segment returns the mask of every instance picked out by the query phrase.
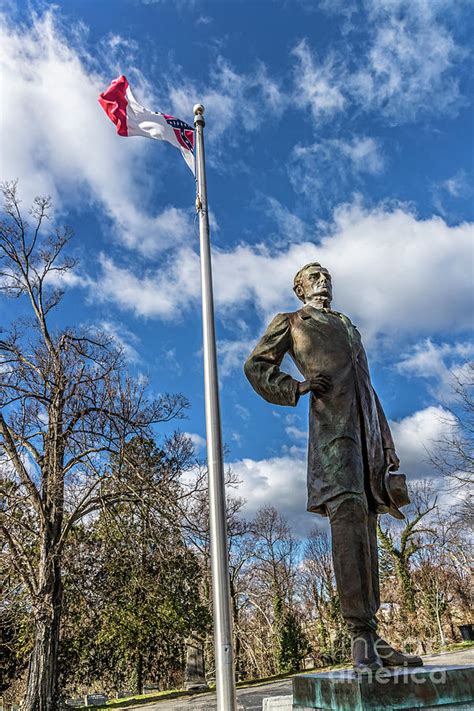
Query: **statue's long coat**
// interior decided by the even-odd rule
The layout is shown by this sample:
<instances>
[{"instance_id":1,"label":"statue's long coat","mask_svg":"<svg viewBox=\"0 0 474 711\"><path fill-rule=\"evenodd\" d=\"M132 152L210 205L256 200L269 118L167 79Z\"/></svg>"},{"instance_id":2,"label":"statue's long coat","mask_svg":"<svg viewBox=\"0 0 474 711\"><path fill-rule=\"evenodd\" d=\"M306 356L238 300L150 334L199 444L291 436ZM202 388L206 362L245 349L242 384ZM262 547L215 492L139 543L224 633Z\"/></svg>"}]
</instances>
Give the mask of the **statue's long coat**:
<instances>
[{"instance_id":1,"label":"statue's long coat","mask_svg":"<svg viewBox=\"0 0 474 711\"><path fill-rule=\"evenodd\" d=\"M284 355L288 353L306 380L320 374L331 376L332 386L327 395L317 398L311 393L309 419L308 472L308 510L325 515L325 502L343 493L367 493L370 501L377 511L384 512L390 504L384 486L384 448L393 448L393 441L385 415L371 383L367 360L359 332L346 316L326 309L322 310L307 305L294 313L277 314L245 364L245 372L254 389L265 399L273 404L295 406L298 400L298 381L280 369Z\"/></svg>"}]
</instances>

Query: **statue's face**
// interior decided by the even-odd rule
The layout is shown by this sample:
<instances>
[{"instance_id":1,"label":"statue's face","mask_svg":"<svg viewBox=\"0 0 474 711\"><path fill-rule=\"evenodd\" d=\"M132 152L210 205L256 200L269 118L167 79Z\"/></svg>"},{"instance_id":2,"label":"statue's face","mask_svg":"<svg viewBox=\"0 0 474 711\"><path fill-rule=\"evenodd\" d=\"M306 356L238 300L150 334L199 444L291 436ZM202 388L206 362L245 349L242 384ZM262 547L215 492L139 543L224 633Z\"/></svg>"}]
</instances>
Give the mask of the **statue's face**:
<instances>
[{"instance_id":1,"label":"statue's face","mask_svg":"<svg viewBox=\"0 0 474 711\"><path fill-rule=\"evenodd\" d=\"M315 299L332 301L332 288L331 277L329 273L325 268L316 266L311 266L303 272L301 279L301 284L299 288L305 304Z\"/></svg>"}]
</instances>

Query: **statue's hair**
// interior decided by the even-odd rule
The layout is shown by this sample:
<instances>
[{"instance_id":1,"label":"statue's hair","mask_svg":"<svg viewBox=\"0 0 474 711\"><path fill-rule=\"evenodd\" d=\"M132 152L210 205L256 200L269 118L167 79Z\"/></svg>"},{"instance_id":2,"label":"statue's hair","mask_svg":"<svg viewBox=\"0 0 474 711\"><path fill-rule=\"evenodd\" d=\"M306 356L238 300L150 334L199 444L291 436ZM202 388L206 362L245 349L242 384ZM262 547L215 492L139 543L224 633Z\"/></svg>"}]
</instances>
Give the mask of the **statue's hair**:
<instances>
[{"instance_id":1,"label":"statue's hair","mask_svg":"<svg viewBox=\"0 0 474 711\"><path fill-rule=\"evenodd\" d=\"M305 300L296 292L297 287L302 285L302 277L305 271L310 267L318 267L322 268L321 264L317 262L313 262L307 264L300 269L296 274L294 278L293 289L300 300L303 301Z\"/></svg>"}]
</instances>

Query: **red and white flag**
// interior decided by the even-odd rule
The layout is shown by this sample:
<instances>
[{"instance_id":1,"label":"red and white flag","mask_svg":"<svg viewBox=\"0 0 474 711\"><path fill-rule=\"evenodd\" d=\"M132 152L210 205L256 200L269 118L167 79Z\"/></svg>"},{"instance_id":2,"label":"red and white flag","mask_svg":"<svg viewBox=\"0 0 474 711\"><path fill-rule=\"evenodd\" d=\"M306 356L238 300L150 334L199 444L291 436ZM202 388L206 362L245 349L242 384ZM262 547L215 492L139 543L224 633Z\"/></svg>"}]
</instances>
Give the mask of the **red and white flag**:
<instances>
[{"instance_id":1,"label":"red and white flag","mask_svg":"<svg viewBox=\"0 0 474 711\"><path fill-rule=\"evenodd\" d=\"M134 97L125 76L121 75L111 83L109 87L99 95L98 100L105 112L117 127L117 133L122 136L142 136L159 140L166 140L181 151L183 157L191 170L195 174L194 145L195 130L185 122L172 116L159 112L150 111L139 104Z\"/></svg>"}]
</instances>

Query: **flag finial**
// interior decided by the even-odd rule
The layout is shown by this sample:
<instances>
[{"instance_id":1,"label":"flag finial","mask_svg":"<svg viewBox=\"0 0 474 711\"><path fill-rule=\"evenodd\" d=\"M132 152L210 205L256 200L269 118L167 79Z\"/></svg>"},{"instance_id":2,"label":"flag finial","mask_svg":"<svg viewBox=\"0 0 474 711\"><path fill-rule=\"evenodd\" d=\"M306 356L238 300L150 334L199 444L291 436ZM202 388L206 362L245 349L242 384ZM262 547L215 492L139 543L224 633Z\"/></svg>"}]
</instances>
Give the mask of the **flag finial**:
<instances>
[{"instance_id":1,"label":"flag finial","mask_svg":"<svg viewBox=\"0 0 474 711\"><path fill-rule=\"evenodd\" d=\"M201 104L195 104L193 108L194 118L194 124L196 127L199 123L203 128L205 124L204 115L203 117L204 111L204 106Z\"/></svg>"}]
</instances>

